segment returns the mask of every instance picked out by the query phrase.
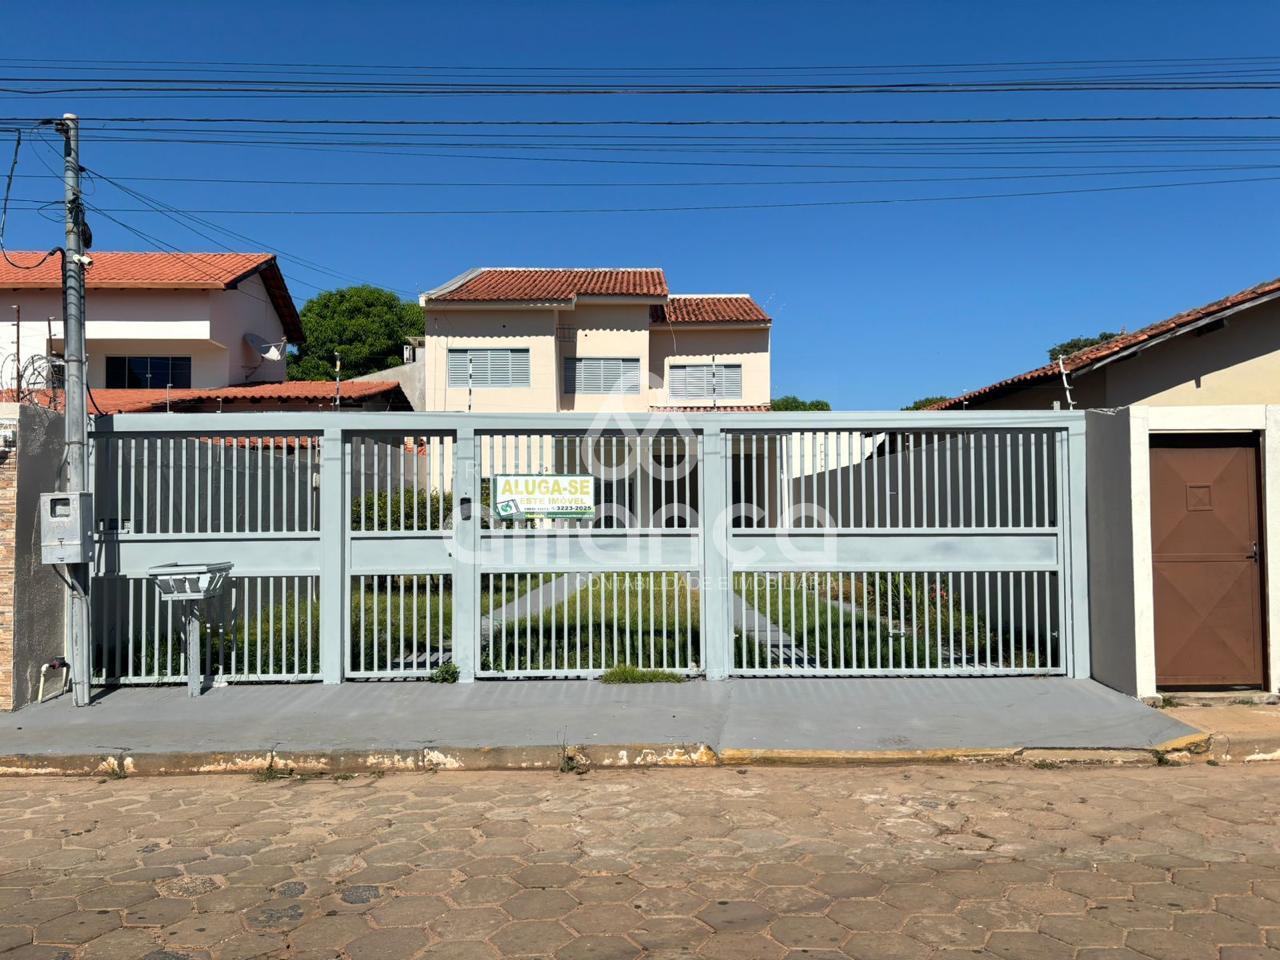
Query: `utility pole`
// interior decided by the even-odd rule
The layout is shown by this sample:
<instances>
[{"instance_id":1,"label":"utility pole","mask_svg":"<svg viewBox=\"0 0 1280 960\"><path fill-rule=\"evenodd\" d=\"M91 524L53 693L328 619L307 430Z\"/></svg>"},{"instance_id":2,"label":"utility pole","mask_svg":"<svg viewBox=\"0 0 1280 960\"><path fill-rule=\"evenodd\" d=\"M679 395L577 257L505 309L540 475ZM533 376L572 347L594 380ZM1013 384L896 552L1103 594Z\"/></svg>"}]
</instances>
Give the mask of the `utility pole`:
<instances>
[{"instance_id":1,"label":"utility pole","mask_svg":"<svg viewBox=\"0 0 1280 960\"><path fill-rule=\"evenodd\" d=\"M87 419L85 385L84 270L87 260L84 254L84 213L80 189L79 139L78 116L65 113L56 127L64 137L65 242L63 290L64 314L66 492L89 491L87 464ZM89 563L67 564L67 573L71 588L69 633L73 699L76 706L88 706L90 698L89 585Z\"/></svg>"}]
</instances>

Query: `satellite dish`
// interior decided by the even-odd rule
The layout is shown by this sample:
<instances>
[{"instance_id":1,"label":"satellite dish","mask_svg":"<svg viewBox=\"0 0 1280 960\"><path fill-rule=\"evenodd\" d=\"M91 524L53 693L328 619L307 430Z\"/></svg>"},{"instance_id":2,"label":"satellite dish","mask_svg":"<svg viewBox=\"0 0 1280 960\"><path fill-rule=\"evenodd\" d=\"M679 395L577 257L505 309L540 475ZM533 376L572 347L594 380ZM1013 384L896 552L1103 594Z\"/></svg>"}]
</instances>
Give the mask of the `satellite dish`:
<instances>
[{"instance_id":1,"label":"satellite dish","mask_svg":"<svg viewBox=\"0 0 1280 960\"><path fill-rule=\"evenodd\" d=\"M282 359L284 354L284 344L279 341L275 342L269 341L257 334L249 332L243 335L243 343L248 353L255 365L263 360L278 361Z\"/></svg>"}]
</instances>

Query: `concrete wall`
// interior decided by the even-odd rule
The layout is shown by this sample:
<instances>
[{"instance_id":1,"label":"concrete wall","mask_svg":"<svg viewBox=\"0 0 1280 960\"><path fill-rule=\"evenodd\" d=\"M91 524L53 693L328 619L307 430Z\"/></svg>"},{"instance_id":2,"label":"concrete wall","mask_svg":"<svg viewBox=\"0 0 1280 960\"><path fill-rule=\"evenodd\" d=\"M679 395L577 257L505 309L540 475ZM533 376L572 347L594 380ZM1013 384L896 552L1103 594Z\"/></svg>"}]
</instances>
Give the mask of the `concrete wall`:
<instances>
[{"instance_id":1,"label":"concrete wall","mask_svg":"<svg viewBox=\"0 0 1280 960\"><path fill-rule=\"evenodd\" d=\"M260 278L254 275L233 290L91 289L86 293L86 335L90 386L105 387L105 361L107 356L192 356L192 387L210 388L252 382L280 382L285 377L285 360L256 362L243 346L243 334L251 331L270 341L282 339L283 329ZM59 290L7 290L0 314L0 383L12 386L19 346L22 360L63 350L62 303ZM20 305L22 321L20 339L10 304Z\"/></svg>"},{"instance_id":2,"label":"concrete wall","mask_svg":"<svg viewBox=\"0 0 1280 960\"><path fill-rule=\"evenodd\" d=\"M1119 411L1115 414L1087 413L1086 460L1087 516L1090 600L1091 665L1094 678L1130 696L1138 694L1137 665L1135 656L1134 527L1130 411Z\"/></svg>"},{"instance_id":3,"label":"concrete wall","mask_svg":"<svg viewBox=\"0 0 1280 960\"><path fill-rule=\"evenodd\" d=\"M65 653L64 621L65 589L55 572L40 562L39 529L39 494L58 488L63 454L63 417L38 407L9 405L10 415L17 414L17 448L0 452L0 580L0 709L15 709L35 700L41 664ZM53 674L55 684L62 673Z\"/></svg>"},{"instance_id":4,"label":"concrete wall","mask_svg":"<svg viewBox=\"0 0 1280 960\"><path fill-rule=\"evenodd\" d=\"M560 409L566 411L589 412L622 410L643 413L653 403L657 385L646 373L650 368L649 305L594 305L561 314L557 347L560 358L557 362L560 379ZM567 357L637 358L639 362L640 378L640 393L633 395L601 395L565 393L563 387L563 359Z\"/></svg>"},{"instance_id":5,"label":"concrete wall","mask_svg":"<svg viewBox=\"0 0 1280 960\"><path fill-rule=\"evenodd\" d=\"M1280 301L1268 301L1228 317L1225 327L1204 333L1186 333L1124 361L1108 365L1099 371L1106 381L1106 406L1115 406L1139 403L1150 406L1219 404L1226 405L1270 403L1280 401Z\"/></svg>"},{"instance_id":6,"label":"concrete wall","mask_svg":"<svg viewBox=\"0 0 1280 960\"><path fill-rule=\"evenodd\" d=\"M359 381L394 381L399 383L413 410L422 411L426 409L426 376L425 351L420 350L414 362L352 378Z\"/></svg>"}]
</instances>

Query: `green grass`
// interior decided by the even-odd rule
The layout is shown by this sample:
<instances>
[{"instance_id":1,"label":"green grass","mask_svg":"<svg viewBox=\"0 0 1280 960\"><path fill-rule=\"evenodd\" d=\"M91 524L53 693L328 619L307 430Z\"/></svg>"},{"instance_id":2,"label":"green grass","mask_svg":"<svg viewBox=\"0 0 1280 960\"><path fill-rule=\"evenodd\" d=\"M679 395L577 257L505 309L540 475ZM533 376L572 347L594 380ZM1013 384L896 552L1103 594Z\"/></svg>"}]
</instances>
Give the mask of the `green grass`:
<instances>
[{"instance_id":1,"label":"green grass","mask_svg":"<svg viewBox=\"0 0 1280 960\"><path fill-rule=\"evenodd\" d=\"M371 671L430 670L439 665L438 659L450 660L452 656L452 592L447 581L435 576L392 576L366 579L364 591L359 592L358 580L353 579L351 600L347 665L349 670ZM414 602L415 586L417 595L416 610Z\"/></svg>"},{"instance_id":2,"label":"green grass","mask_svg":"<svg viewBox=\"0 0 1280 960\"><path fill-rule=\"evenodd\" d=\"M854 578L849 575L801 573L769 577L740 575L734 579L734 592L758 612L762 629L767 620L785 632L795 643L797 655L816 667L844 669L942 669L952 666L951 651L956 651L958 668L966 664L957 658L966 656L971 664L991 662L995 665L1014 666L1021 664L1021 650L1011 651L1006 640L1003 654L985 619L968 611L961 616L959 599L948 598L931 576L927 590L923 575L871 574ZM746 668L778 664L780 651L742 629L735 631L735 665ZM757 621L748 611L745 626L751 629ZM783 656L790 657L790 643L783 648Z\"/></svg>"},{"instance_id":3,"label":"green grass","mask_svg":"<svg viewBox=\"0 0 1280 960\"><path fill-rule=\"evenodd\" d=\"M649 669L696 668L701 661L698 596L682 575L671 573L598 574L566 598L530 616L493 623L491 637L482 637L482 671L507 672L530 670L579 671L606 670L621 663Z\"/></svg>"},{"instance_id":4,"label":"green grass","mask_svg":"<svg viewBox=\"0 0 1280 960\"><path fill-rule=\"evenodd\" d=\"M680 683L686 679L683 675L667 670L647 669L625 664L618 664L603 672L599 678L600 682L610 684Z\"/></svg>"}]
</instances>

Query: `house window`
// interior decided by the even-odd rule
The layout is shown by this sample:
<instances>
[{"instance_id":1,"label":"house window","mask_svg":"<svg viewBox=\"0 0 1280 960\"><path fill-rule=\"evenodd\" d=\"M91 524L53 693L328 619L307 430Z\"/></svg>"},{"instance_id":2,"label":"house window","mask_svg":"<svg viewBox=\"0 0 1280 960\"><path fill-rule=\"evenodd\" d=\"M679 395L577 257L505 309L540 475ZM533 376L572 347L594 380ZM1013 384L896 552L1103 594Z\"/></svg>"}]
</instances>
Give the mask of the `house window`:
<instances>
[{"instance_id":1,"label":"house window","mask_svg":"<svg viewBox=\"0 0 1280 960\"><path fill-rule=\"evenodd\" d=\"M564 393L569 394L638 394L640 390L639 358L583 358L565 357L564 362Z\"/></svg>"},{"instance_id":2,"label":"house window","mask_svg":"<svg viewBox=\"0 0 1280 960\"><path fill-rule=\"evenodd\" d=\"M504 349L469 349L448 351L448 387L473 388L530 387L530 362L528 349Z\"/></svg>"},{"instance_id":3,"label":"house window","mask_svg":"<svg viewBox=\"0 0 1280 960\"><path fill-rule=\"evenodd\" d=\"M668 391L670 399L740 399L742 395L742 368L740 364L700 364L696 365L673 365L669 368Z\"/></svg>"},{"instance_id":4,"label":"house window","mask_svg":"<svg viewBox=\"0 0 1280 960\"><path fill-rule=\"evenodd\" d=\"M106 361L105 387L109 389L134 388L191 388L191 356L107 356Z\"/></svg>"}]
</instances>

